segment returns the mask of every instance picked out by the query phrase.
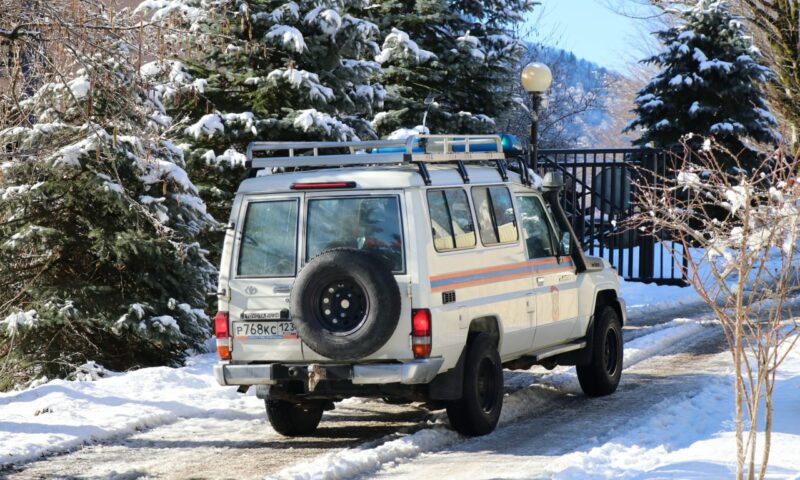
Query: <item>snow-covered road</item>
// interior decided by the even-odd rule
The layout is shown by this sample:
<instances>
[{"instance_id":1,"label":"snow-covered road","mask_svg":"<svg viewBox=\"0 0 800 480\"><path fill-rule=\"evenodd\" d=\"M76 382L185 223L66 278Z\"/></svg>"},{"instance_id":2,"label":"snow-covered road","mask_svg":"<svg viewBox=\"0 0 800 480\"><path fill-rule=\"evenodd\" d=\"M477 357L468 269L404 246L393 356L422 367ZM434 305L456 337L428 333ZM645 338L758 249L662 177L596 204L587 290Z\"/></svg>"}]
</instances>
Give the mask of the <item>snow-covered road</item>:
<instances>
[{"instance_id":1,"label":"snow-covered road","mask_svg":"<svg viewBox=\"0 0 800 480\"><path fill-rule=\"evenodd\" d=\"M142 409L147 421L130 422L131 427L114 434L110 428L92 438L98 442L66 454L56 454L30 463L19 463L0 473L18 479L63 477L72 478L256 478L271 474L284 478L351 478L357 475L400 476L413 475L417 468L432 468L449 478L454 463L466 477L529 476L545 472L552 456L573 452L602 442L648 409L664 407L659 402L681 401L710 380L702 371L723 361L717 354L723 341L718 328L702 319L708 315L703 308L691 304L672 311L634 313L626 332L626 370L620 390L609 398L590 400L579 394L574 375L564 367L551 372L537 368L523 372L507 372L508 393L500 428L493 435L479 439L464 439L447 428L443 413L431 413L413 406L395 406L373 401L345 401L326 414L317 437L286 440L273 432L264 418L263 404L253 396L209 395L205 386L192 396L191 390L180 394L191 407L176 408L158 417ZM488 472L480 459L488 455L521 459L524 452L528 471ZM59 447L62 437L53 436L53 454L73 446L68 442ZM206 359L200 358L195 366L196 383L201 381ZM175 371L175 385L187 384L180 371ZM143 385L142 396L156 395L151 386ZM35 454L35 450L24 450L21 459ZM91 411L86 411L87 422L91 422ZM0 443L4 432L0 421ZM100 385L117 378L95 382ZM25 435L37 435L28 428ZM690 318L675 321L676 316Z\"/></svg>"}]
</instances>

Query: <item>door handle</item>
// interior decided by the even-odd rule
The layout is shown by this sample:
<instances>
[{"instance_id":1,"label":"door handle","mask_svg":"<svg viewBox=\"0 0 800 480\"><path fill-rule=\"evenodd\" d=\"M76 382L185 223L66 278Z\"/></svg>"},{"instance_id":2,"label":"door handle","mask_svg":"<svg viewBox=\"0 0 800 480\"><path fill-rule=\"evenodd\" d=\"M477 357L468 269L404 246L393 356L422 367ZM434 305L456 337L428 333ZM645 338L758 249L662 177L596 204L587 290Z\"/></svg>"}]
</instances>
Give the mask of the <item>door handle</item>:
<instances>
[{"instance_id":1,"label":"door handle","mask_svg":"<svg viewBox=\"0 0 800 480\"><path fill-rule=\"evenodd\" d=\"M275 286L273 289L273 293L276 294L288 294L292 291L290 286Z\"/></svg>"},{"instance_id":2,"label":"door handle","mask_svg":"<svg viewBox=\"0 0 800 480\"><path fill-rule=\"evenodd\" d=\"M537 285L539 286L543 286L544 284L544 277L537 277L536 280Z\"/></svg>"}]
</instances>

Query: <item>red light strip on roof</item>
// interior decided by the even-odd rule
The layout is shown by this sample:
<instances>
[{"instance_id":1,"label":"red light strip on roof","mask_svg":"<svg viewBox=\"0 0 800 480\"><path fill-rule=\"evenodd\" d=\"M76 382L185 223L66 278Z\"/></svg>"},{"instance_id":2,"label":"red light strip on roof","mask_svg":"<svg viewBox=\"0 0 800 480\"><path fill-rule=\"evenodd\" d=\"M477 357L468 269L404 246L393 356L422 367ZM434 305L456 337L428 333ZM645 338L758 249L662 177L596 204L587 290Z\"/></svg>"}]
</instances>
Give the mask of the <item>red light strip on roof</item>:
<instances>
[{"instance_id":1,"label":"red light strip on roof","mask_svg":"<svg viewBox=\"0 0 800 480\"><path fill-rule=\"evenodd\" d=\"M347 189L356 187L356 182L315 182L313 183L293 183L290 188L293 190L300 190L323 189Z\"/></svg>"}]
</instances>

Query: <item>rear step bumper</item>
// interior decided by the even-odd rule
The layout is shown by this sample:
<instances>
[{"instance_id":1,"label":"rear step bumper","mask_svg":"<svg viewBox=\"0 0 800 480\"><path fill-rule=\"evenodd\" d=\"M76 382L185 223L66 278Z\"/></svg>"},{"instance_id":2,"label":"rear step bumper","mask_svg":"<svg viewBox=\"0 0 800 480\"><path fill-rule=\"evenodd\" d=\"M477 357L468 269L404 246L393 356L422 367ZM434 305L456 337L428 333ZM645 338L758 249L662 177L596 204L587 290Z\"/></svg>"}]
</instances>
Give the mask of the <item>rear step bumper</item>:
<instances>
[{"instance_id":1,"label":"rear step bumper","mask_svg":"<svg viewBox=\"0 0 800 480\"><path fill-rule=\"evenodd\" d=\"M349 380L354 384L364 385L373 384L423 384L431 382L438 373L443 363L443 357L425 358L402 363L379 363L348 365L322 364L295 365L273 364L256 364L242 365L218 364L214 366L214 374L218 383L223 386L240 385L272 385L291 380L306 380L312 377L323 379Z\"/></svg>"}]
</instances>

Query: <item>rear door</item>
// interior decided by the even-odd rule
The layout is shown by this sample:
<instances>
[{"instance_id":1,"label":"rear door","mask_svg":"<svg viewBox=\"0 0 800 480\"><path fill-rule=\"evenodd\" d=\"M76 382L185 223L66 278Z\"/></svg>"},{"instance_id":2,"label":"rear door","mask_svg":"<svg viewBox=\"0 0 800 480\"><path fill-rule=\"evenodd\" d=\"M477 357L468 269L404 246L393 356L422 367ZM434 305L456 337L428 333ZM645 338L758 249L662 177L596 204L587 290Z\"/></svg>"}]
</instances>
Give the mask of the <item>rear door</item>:
<instances>
[{"instance_id":1,"label":"rear door","mask_svg":"<svg viewBox=\"0 0 800 480\"><path fill-rule=\"evenodd\" d=\"M307 192L305 202L303 233L300 244L301 265L304 265L323 252L338 248L344 248L367 251L382 259L391 270L400 290L402 304L399 323L393 335L378 351L360 360L394 359L410 357L409 337L411 313L408 292L409 276L406 260L407 249L404 232L403 208L401 198L403 192L394 190L372 191L349 191L335 192L329 191ZM328 359L305 345L303 352L304 360L322 362ZM323 310L323 315L330 315L331 311Z\"/></svg>"},{"instance_id":2,"label":"rear door","mask_svg":"<svg viewBox=\"0 0 800 480\"><path fill-rule=\"evenodd\" d=\"M484 267L468 273L467 279L474 279L476 295L485 304L470 309L470 315L474 318L482 316L499 316L502 322L501 357L511 356L528 351L533 340L534 328L529 296L531 283L524 251L519 238L518 222L511 193L506 185L491 185L487 186L472 186L471 191L477 222L480 241L483 247L481 252L472 258Z\"/></svg>"},{"instance_id":3,"label":"rear door","mask_svg":"<svg viewBox=\"0 0 800 480\"><path fill-rule=\"evenodd\" d=\"M235 361L273 361L290 360L298 361L302 359L301 345L289 316L289 293L299 267L298 248L301 232L299 217L303 202L303 193L247 197L242 203L236 228L236 242L232 253L230 289L231 297L229 312L231 321L232 356Z\"/></svg>"}]
</instances>

